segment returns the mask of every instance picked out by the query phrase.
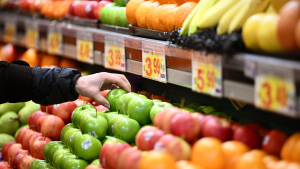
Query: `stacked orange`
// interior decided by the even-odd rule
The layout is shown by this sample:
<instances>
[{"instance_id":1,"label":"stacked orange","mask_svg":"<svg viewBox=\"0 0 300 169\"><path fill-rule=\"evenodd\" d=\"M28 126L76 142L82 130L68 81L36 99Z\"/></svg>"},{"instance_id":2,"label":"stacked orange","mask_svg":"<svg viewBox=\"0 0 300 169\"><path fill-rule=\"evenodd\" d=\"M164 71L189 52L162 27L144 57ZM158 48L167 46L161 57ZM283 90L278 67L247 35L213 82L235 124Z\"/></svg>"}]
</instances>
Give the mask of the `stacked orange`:
<instances>
[{"instance_id":1,"label":"stacked orange","mask_svg":"<svg viewBox=\"0 0 300 169\"><path fill-rule=\"evenodd\" d=\"M69 7L73 1L71 0L65 0L61 1L43 1L43 3L41 3L41 14L45 16L47 18L55 19L59 19L61 18L68 13Z\"/></svg>"},{"instance_id":2,"label":"stacked orange","mask_svg":"<svg viewBox=\"0 0 300 169\"><path fill-rule=\"evenodd\" d=\"M199 0L130 0L126 7L126 15L127 19L132 26L137 26L141 28L149 29L154 30L168 32L175 30L178 28L182 27L184 21L189 14L194 8L197 4Z\"/></svg>"}]
</instances>

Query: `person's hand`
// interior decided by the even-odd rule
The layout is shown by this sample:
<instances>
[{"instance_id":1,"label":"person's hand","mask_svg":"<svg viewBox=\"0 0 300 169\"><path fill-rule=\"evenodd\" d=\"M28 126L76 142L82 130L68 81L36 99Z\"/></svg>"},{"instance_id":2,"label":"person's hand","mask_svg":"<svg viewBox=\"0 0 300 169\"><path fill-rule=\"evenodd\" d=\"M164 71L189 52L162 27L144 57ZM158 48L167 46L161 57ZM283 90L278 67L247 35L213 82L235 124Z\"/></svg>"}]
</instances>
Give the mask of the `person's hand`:
<instances>
[{"instance_id":1,"label":"person's hand","mask_svg":"<svg viewBox=\"0 0 300 169\"><path fill-rule=\"evenodd\" d=\"M122 88L128 92L132 91L131 90L131 86L129 82L125 76L120 74L116 74L103 72L104 73L98 73L78 78L75 87L76 92L81 95L87 97L92 98L97 102L102 105L108 108L110 108L110 104L109 103L100 93L100 91L108 89L110 89L111 85L114 84L118 85L121 89Z\"/></svg>"}]
</instances>

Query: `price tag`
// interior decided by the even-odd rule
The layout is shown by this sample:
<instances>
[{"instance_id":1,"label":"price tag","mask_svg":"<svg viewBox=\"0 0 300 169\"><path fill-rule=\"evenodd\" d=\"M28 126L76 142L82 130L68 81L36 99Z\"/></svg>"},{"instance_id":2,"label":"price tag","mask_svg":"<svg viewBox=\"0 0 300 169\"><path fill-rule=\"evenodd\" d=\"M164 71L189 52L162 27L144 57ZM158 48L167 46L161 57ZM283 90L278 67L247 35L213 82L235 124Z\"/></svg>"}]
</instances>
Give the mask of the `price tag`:
<instances>
[{"instance_id":1,"label":"price tag","mask_svg":"<svg viewBox=\"0 0 300 169\"><path fill-rule=\"evenodd\" d=\"M273 111L285 114L291 116L296 116L296 94L294 81L293 75L293 71L287 68L281 68L277 66L266 64L259 64L258 69L258 73L255 79L255 104L256 106L265 110Z\"/></svg>"},{"instance_id":2,"label":"price tag","mask_svg":"<svg viewBox=\"0 0 300 169\"><path fill-rule=\"evenodd\" d=\"M94 59L93 44L92 35L90 34L84 35L86 34L77 34L77 58L79 61L91 64L94 64Z\"/></svg>"},{"instance_id":3,"label":"price tag","mask_svg":"<svg viewBox=\"0 0 300 169\"><path fill-rule=\"evenodd\" d=\"M12 22L6 22L5 27L5 42L8 43L12 43L16 35L16 31L17 27L16 29L16 24Z\"/></svg>"},{"instance_id":4,"label":"price tag","mask_svg":"<svg viewBox=\"0 0 300 169\"><path fill-rule=\"evenodd\" d=\"M63 52L63 39L61 31L55 29L54 31L52 26L48 28L48 32L47 43L48 45L47 50L48 48L48 53L53 54L62 54Z\"/></svg>"},{"instance_id":5,"label":"price tag","mask_svg":"<svg viewBox=\"0 0 300 169\"><path fill-rule=\"evenodd\" d=\"M165 54L164 45L161 45L147 42L143 42L142 47L142 65L143 77L147 78L161 82L166 83L167 81L166 65L166 61Z\"/></svg>"},{"instance_id":6,"label":"price tag","mask_svg":"<svg viewBox=\"0 0 300 169\"><path fill-rule=\"evenodd\" d=\"M204 52L193 52L192 57L192 90L214 96L221 97L222 95L222 57L215 54L208 54Z\"/></svg>"},{"instance_id":7,"label":"price tag","mask_svg":"<svg viewBox=\"0 0 300 169\"><path fill-rule=\"evenodd\" d=\"M105 36L105 51L104 55L105 61L105 68L113 69L126 72L125 59L125 54L124 39L119 37L114 37L110 35L109 36Z\"/></svg>"},{"instance_id":8,"label":"price tag","mask_svg":"<svg viewBox=\"0 0 300 169\"><path fill-rule=\"evenodd\" d=\"M28 28L26 32L26 43L28 48L37 48L38 46L38 44L39 34L37 30L32 28Z\"/></svg>"}]
</instances>

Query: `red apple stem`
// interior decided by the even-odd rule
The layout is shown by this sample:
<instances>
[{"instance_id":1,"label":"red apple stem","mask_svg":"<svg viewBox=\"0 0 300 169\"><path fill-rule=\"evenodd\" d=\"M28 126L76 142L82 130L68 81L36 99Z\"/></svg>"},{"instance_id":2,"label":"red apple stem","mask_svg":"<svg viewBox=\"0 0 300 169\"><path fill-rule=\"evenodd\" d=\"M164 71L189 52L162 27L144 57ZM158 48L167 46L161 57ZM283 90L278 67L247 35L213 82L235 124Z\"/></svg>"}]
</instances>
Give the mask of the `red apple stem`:
<instances>
[{"instance_id":1,"label":"red apple stem","mask_svg":"<svg viewBox=\"0 0 300 169\"><path fill-rule=\"evenodd\" d=\"M35 155L37 151L37 150L36 148L33 156L34 158L35 156Z\"/></svg>"},{"instance_id":2,"label":"red apple stem","mask_svg":"<svg viewBox=\"0 0 300 169\"><path fill-rule=\"evenodd\" d=\"M31 153L31 149L29 149L28 152L28 157Z\"/></svg>"},{"instance_id":3,"label":"red apple stem","mask_svg":"<svg viewBox=\"0 0 300 169\"><path fill-rule=\"evenodd\" d=\"M48 107L46 107L46 114L48 114Z\"/></svg>"},{"instance_id":4,"label":"red apple stem","mask_svg":"<svg viewBox=\"0 0 300 169\"><path fill-rule=\"evenodd\" d=\"M29 126L33 128L34 128L37 133L37 127L34 125Z\"/></svg>"},{"instance_id":5,"label":"red apple stem","mask_svg":"<svg viewBox=\"0 0 300 169\"><path fill-rule=\"evenodd\" d=\"M166 90L162 95L163 98L165 98L166 92Z\"/></svg>"},{"instance_id":6,"label":"red apple stem","mask_svg":"<svg viewBox=\"0 0 300 169\"><path fill-rule=\"evenodd\" d=\"M186 98L183 98L181 99L180 108L183 108L184 107L185 99Z\"/></svg>"},{"instance_id":7,"label":"red apple stem","mask_svg":"<svg viewBox=\"0 0 300 169\"><path fill-rule=\"evenodd\" d=\"M151 97L152 97L152 101L153 99L153 93Z\"/></svg>"},{"instance_id":8,"label":"red apple stem","mask_svg":"<svg viewBox=\"0 0 300 169\"><path fill-rule=\"evenodd\" d=\"M46 138L48 134L48 133L47 131L45 138L44 136L44 140L43 140L44 142Z\"/></svg>"}]
</instances>

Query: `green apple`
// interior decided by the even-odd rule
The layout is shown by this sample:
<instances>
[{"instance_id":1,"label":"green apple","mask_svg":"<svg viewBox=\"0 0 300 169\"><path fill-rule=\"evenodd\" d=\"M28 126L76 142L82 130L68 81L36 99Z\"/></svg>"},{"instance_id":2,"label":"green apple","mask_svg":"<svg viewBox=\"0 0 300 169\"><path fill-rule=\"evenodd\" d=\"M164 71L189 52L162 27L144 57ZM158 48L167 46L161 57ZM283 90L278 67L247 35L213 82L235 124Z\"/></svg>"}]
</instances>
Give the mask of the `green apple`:
<instances>
[{"instance_id":1,"label":"green apple","mask_svg":"<svg viewBox=\"0 0 300 169\"><path fill-rule=\"evenodd\" d=\"M157 103L162 102L161 100L157 99L156 99L151 100L155 103L153 104Z\"/></svg>"},{"instance_id":2,"label":"green apple","mask_svg":"<svg viewBox=\"0 0 300 169\"><path fill-rule=\"evenodd\" d=\"M81 129L82 134L89 134L96 138L96 139L100 139L99 140L105 137L107 132L108 126L107 120L103 117L98 115L96 116L84 116L82 119L80 127Z\"/></svg>"},{"instance_id":3,"label":"green apple","mask_svg":"<svg viewBox=\"0 0 300 169\"><path fill-rule=\"evenodd\" d=\"M56 150L54 154L53 153L52 165L54 168L58 168L59 161L56 161L58 157L60 159L64 154L69 153L70 153L70 150L67 148L64 148Z\"/></svg>"},{"instance_id":4,"label":"green apple","mask_svg":"<svg viewBox=\"0 0 300 169\"><path fill-rule=\"evenodd\" d=\"M56 144L52 146L48 153L48 158L49 162L53 167L53 162L52 164L53 160L53 156L54 154L58 149L67 148L65 145L60 144Z\"/></svg>"},{"instance_id":5,"label":"green apple","mask_svg":"<svg viewBox=\"0 0 300 169\"><path fill-rule=\"evenodd\" d=\"M101 116L105 118L107 121L107 118L106 113L95 110L93 111L87 110L83 112L79 114L78 114L76 119L79 129L81 126L81 124L83 117L87 116L91 116L95 117L97 114L97 116Z\"/></svg>"},{"instance_id":6,"label":"green apple","mask_svg":"<svg viewBox=\"0 0 300 169\"><path fill-rule=\"evenodd\" d=\"M84 168L90 164L86 161L81 159L70 159L66 161L63 168L68 169L86 169Z\"/></svg>"},{"instance_id":7,"label":"green apple","mask_svg":"<svg viewBox=\"0 0 300 169\"><path fill-rule=\"evenodd\" d=\"M217 110L212 106L200 106L199 109L200 111L206 114L209 114Z\"/></svg>"},{"instance_id":8,"label":"green apple","mask_svg":"<svg viewBox=\"0 0 300 169\"><path fill-rule=\"evenodd\" d=\"M84 134L76 141L75 146L75 154L80 158L89 161L91 161L97 158L99 158L99 154L101 150L102 146L101 142L99 140L88 134Z\"/></svg>"},{"instance_id":9,"label":"green apple","mask_svg":"<svg viewBox=\"0 0 300 169\"><path fill-rule=\"evenodd\" d=\"M146 124L148 124L150 121L150 111L154 104L152 100L148 99L144 99L137 97L133 97L135 98L132 98L128 105L127 112L128 110L129 117L135 120L141 124L141 125Z\"/></svg>"},{"instance_id":10,"label":"green apple","mask_svg":"<svg viewBox=\"0 0 300 169\"><path fill-rule=\"evenodd\" d=\"M49 151L53 145L59 144L62 145L64 145L60 142L62 141L50 141L52 142L48 142L44 147L43 154L44 152L45 161L48 162L49 162L49 156L48 155Z\"/></svg>"},{"instance_id":11,"label":"green apple","mask_svg":"<svg viewBox=\"0 0 300 169\"><path fill-rule=\"evenodd\" d=\"M108 121L107 120L108 124L107 135L112 136L114 135L114 125L116 121L120 118L125 118L122 116L111 113L107 113Z\"/></svg>"},{"instance_id":12,"label":"green apple","mask_svg":"<svg viewBox=\"0 0 300 169\"><path fill-rule=\"evenodd\" d=\"M104 143L111 141L122 143L126 143L126 142L120 139L110 136L105 136L101 141L102 145L104 145Z\"/></svg>"},{"instance_id":13,"label":"green apple","mask_svg":"<svg viewBox=\"0 0 300 169\"><path fill-rule=\"evenodd\" d=\"M136 134L137 134L140 129L140 125L139 124L136 120L128 118L120 118L115 122L114 127L114 136L119 139L123 140L129 143L134 143Z\"/></svg>"},{"instance_id":14,"label":"green apple","mask_svg":"<svg viewBox=\"0 0 300 169\"><path fill-rule=\"evenodd\" d=\"M115 88L115 89L110 90L107 95L106 98L110 104L110 111L116 111L116 102L118 98L122 95L128 93L123 89L119 88Z\"/></svg>"},{"instance_id":15,"label":"green apple","mask_svg":"<svg viewBox=\"0 0 300 169\"><path fill-rule=\"evenodd\" d=\"M68 148L70 148L72 153L74 153L75 148L75 144L78 139L82 136L82 133L75 133L73 137L72 138L70 145L70 147Z\"/></svg>"},{"instance_id":16,"label":"green apple","mask_svg":"<svg viewBox=\"0 0 300 169\"><path fill-rule=\"evenodd\" d=\"M59 161L59 168L62 169L63 169L65 162L70 159L75 159L78 157L76 155L69 153L65 154L64 157L63 155Z\"/></svg>"},{"instance_id":17,"label":"green apple","mask_svg":"<svg viewBox=\"0 0 300 169\"><path fill-rule=\"evenodd\" d=\"M121 104L124 104L124 110L123 108L124 114L128 114L127 111L128 104L131 99L136 96L138 96L138 94L133 92L131 92L127 94L126 95L123 100L123 103Z\"/></svg>"},{"instance_id":18,"label":"green apple","mask_svg":"<svg viewBox=\"0 0 300 169\"><path fill-rule=\"evenodd\" d=\"M50 167L52 166L44 161L41 161L35 165L35 169L39 169L49 167Z\"/></svg>"},{"instance_id":19,"label":"green apple","mask_svg":"<svg viewBox=\"0 0 300 169\"><path fill-rule=\"evenodd\" d=\"M74 115L73 117L72 115L72 121L75 127L76 124L76 128L80 128L80 124L82 116L88 112L96 113L95 112L97 111L95 107L91 108L88 108L84 110L79 111L75 114Z\"/></svg>"},{"instance_id":20,"label":"green apple","mask_svg":"<svg viewBox=\"0 0 300 169\"><path fill-rule=\"evenodd\" d=\"M178 108L180 107L180 103L173 103L171 104L175 107L179 107Z\"/></svg>"},{"instance_id":21,"label":"green apple","mask_svg":"<svg viewBox=\"0 0 300 169\"><path fill-rule=\"evenodd\" d=\"M99 159L95 159L95 160L91 162L91 164L99 166L101 166L100 161Z\"/></svg>"},{"instance_id":22,"label":"green apple","mask_svg":"<svg viewBox=\"0 0 300 169\"><path fill-rule=\"evenodd\" d=\"M157 113L161 112L166 109L170 107L173 107L173 105L167 102L154 102L154 104L150 111L150 118L153 124L154 120L154 118Z\"/></svg>"},{"instance_id":23,"label":"green apple","mask_svg":"<svg viewBox=\"0 0 300 169\"><path fill-rule=\"evenodd\" d=\"M129 23L126 17L126 7L120 7L118 11L118 15L120 16L120 22L122 27L128 27Z\"/></svg>"},{"instance_id":24,"label":"green apple","mask_svg":"<svg viewBox=\"0 0 300 169\"><path fill-rule=\"evenodd\" d=\"M123 99L124 99L126 95L125 94L121 96L117 99L116 104L116 111L120 114L124 114L124 106Z\"/></svg>"},{"instance_id":25,"label":"green apple","mask_svg":"<svg viewBox=\"0 0 300 169\"><path fill-rule=\"evenodd\" d=\"M37 159L35 160L31 163L31 164L29 169L37 169L37 167L36 166L40 163L44 161L45 160L41 160Z\"/></svg>"},{"instance_id":26,"label":"green apple","mask_svg":"<svg viewBox=\"0 0 300 169\"><path fill-rule=\"evenodd\" d=\"M68 129L73 128L74 128L74 127L73 123L68 123L70 124L65 125L61 132L60 139L63 145L64 143L64 139L63 139L65 134Z\"/></svg>"},{"instance_id":27,"label":"green apple","mask_svg":"<svg viewBox=\"0 0 300 169\"><path fill-rule=\"evenodd\" d=\"M81 113L83 111L91 109L91 110L95 110L97 109L93 106L88 104L84 104L86 105L83 105L76 107L73 111L71 118L72 122L77 129L79 127L76 121L77 115Z\"/></svg>"},{"instance_id":28,"label":"green apple","mask_svg":"<svg viewBox=\"0 0 300 169\"><path fill-rule=\"evenodd\" d=\"M202 106L202 104L197 102L192 102L194 103L191 103L185 106L186 107L192 109L196 109L201 106Z\"/></svg>"},{"instance_id":29,"label":"green apple","mask_svg":"<svg viewBox=\"0 0 300 169\"><path fill-rule=\"evenodd\" d=\"M101 23L108 24L109 18L110 17L109 12L108 12L110 8L116 6L116 3L110 3L106 5L101 9L100 14L101 19Z\"/></svg>"},{"instance_id":30,"label":"green apple","mask_svg":"<svg viewBox=\"0 0 300 169\"><path fill-rule=\"evenodd\" d=\"M181 110L191 112L196 112L196 110L186 107L182 108L181 109Z\"/></svg>"},{"instance_id":31,"label":"green apple","mask_svg":"<svg viewBox=\"0 0 300 169\"><path fill-rule=\"evenodd\" d=\"M119 8L119 6L116 6L109 9L110 16L111 15L109 23L112 25L119 26L120 24L119 15L118 17L118 12L117 12Z\"/></svg>"},{"instance_id":32,"label":"green apple","mask_svg":"<svg viewBox=\"0 0 300 169\"><path fill-rule=\"evenodd\" d=\"M65 144L68 148L68 146L71 141L73 136L71 135L75 135L74 134L79 132L80 134L81 132L79 129L75 128L69 128L71 129L67 130L65 134L63 140L64 138L64 146Z\"/></svg>"}]
</instances>

